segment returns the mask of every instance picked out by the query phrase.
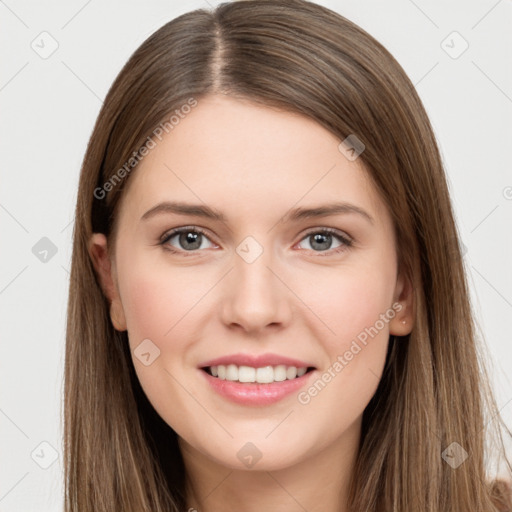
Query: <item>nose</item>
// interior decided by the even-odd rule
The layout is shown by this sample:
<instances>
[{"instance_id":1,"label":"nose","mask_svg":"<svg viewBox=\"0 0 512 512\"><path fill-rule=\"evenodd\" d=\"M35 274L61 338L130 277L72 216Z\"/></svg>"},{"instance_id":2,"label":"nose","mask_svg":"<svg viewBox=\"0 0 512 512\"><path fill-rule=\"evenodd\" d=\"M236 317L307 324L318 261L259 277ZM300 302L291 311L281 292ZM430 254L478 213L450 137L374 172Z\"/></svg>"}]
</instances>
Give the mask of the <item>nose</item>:
<instances>
[{"instance_id":1,"label":"nose","mask_svg":"<svg viewBox=\"0 0 512 512\"><path fill-rule=\"evenodd\" d=\"M288 325L292 316L292 293L286 285L286 278L273 262L269 251L264 251L254 262L248 262L237 254L234 255L233 270L226 276L221 301L221 314L223 323L231 329L236 328L242 329L248 333L257 334L269 329L278 330Z\"/></svg>"}]
</instances>

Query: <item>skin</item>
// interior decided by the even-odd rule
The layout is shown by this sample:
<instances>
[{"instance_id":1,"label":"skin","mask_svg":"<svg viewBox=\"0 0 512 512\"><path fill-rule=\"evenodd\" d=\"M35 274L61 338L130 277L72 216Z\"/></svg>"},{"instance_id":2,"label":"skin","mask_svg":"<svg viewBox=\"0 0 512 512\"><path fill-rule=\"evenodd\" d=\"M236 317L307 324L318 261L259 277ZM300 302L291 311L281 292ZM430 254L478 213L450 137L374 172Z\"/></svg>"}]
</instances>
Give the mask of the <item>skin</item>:
<instances>
[{"instance_id":1,"label":"skin","mask_svg":"<svg viewBox=\"0 0 512 512\"><path fill-rule=\"evenodd\" d=\"M135 368L146 395L160 416L177 432L187 470L189 506L201 511L345 511L348 485L356 457L363 411L376 391L384 365L389 334L404 336L411 331L413 320L412 286L398 273L395 237L390 215L358 158L352 162L337 148L341 141L311 119L222 96L208 96L148 153L132 176L122 201L114 255L109 261L105 236L96 232L90 240L90 253L106 296L112 301L111 316L116 330L127 330ZM272 352L308 361L317 368L313 383L345 352L360 333L371 326L398 301L402 308L308 404L300 404L295 393L275 404L255 407L235 404L214 393L199 373L198 365L214 357L241 352L253 354ZM349 213L286 222L282 220L291 208L315 206L341 200L362 207L373 219L373 224L360 215ZM224 213L226 222L166 212L141 221L144 212L166 199L207 205ZM199 248L191 251L186 239L175 236L165 243L179 252L174 255L157 242L170 228L197 226L207 232ZM159 348L161 354L147 367L132 353L145 338ZM235 251L248 235L262 246L264 252L250 264ZM313 236L327 226L354 240L337 254L333 252L344 244L334 236L318 247ZM250 469L236 455L247 442L252 442L263 456Z\"/></svg>"}]
</instances>

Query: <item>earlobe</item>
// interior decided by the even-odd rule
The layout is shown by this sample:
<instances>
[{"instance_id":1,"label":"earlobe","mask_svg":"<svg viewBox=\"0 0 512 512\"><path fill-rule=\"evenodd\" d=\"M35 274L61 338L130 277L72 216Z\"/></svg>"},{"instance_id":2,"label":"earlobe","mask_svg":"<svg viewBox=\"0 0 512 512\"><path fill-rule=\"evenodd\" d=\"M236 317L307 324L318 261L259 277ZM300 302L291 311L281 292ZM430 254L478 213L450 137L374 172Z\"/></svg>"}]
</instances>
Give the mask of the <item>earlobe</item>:
<instances>
[{"instance_id":1,"label":"earlobe","mask_svg":"<svg viewBox=\"0 0 512 512\"><path fill-rule=\"evenodd\" d=\"M390 334L397 336L405 336L411 333L414 323L414 290L410 280L401 275L397 280L397 284L395 298L395 303L399 303L401 307L396 309L396 314L390 322Z\"/></svg>"},{"instance_id":2,"label":"earlobe","mask_svg":"<svg viewBox=\"0 0 512 512\"><path fill-rule=\"evenodd\" d=\"M124 312L121 303L119 299L111 301L110 310L110 315L112 323L115 329L119 331L125 331L127 330Z\"/></svg>"},{"instance_id":3,"label":"earlobe","mask_svg":"<svg viewBox=\"0 0 512 512\"><path fill-rule=\"evenodd\" d=\"M113 325L116 330L122 331L126 330L126 322L124 312L119 294L116 286L114 273L107 249L107 237L102 233L94 233L89 242L88 250L99 281L103 292L110 303L110 315Z\"/></svg>"}]
</instances>

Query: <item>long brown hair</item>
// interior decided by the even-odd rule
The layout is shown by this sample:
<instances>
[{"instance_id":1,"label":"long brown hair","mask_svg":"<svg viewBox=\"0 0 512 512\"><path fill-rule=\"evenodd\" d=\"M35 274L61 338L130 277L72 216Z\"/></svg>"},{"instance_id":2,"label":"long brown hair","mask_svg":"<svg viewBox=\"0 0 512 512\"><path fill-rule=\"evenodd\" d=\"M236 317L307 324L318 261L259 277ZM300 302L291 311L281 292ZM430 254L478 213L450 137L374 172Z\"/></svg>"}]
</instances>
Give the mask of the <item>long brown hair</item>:
<instances>
[{"instance_id":1,"label":"long brown hair","mask_svg":"<svg viewBox=\"0 0 512 512\"><path fill-rule=\"evenodd\" d=\"M364 412L359 453L348 503L353 511L438 512L461 510L512 510L510 491L503 481L488 478L485 442L495 424L503 427L490 386L472 313L458 235L441 157L426 112L411 81L391 54L365 31L335 12L304 0L249 0L220 4L216 9L191 11L162 26L135 51L109 90L90 139L81 169L75 220L67 322L64 411L65 504L66 512L157 512L185 510L185 470L175 432L157 414L142 391L132 364L126 332L115 331L109 318L109 304L101 288L87 249L92 232L105 233L112 251L120 201L139 160L135 157L160 126L172 130L171 114L209 94L223 94L313 118L342 141L352 133L366 145L361 160L388 207L395 226L400 268L414 286L415 316L413 332L405 337L390 337L385 369L377 390ZM446 462L445 449L458 449L456 442L469 456L456 469ZM506 457L500 429L494 429L501 456Z\"/></svg>"}]
</instances>

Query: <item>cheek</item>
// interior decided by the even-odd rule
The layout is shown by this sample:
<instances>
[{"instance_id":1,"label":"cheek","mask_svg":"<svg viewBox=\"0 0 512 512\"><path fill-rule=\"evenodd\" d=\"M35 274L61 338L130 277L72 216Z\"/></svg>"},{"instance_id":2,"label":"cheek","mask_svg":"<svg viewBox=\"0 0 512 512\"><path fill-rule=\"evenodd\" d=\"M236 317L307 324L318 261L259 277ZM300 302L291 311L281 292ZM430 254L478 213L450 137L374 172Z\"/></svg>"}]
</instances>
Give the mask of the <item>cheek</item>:
<instances>
[{"instance_id":1,"label":"cheek","mask_svg":"<svg viewBox=\"0 0 512 512\"><path fill-rule=\"evenodd\" d=\"M391 307L394 291L394 276L390 273L385 272L382 268L342 269L337 273L326 274L325 279L316 279L316 284L314 288L309 287L300 293L308 297L307 303L320 320L330 328L330 342L333 347L343 348L346 343L377 323L377 328L386 334L389 330L388 321L383 327L382 322L378 322L382 314L389 312L393 315Z\"/></svg>"},{"instance_id":2,"label":"cheek","mask_svg":"<svg viewBox=\"0 0 512 512\"><path fill-rule=\"evenodd\" d=\"M199 302L207 290L206 284L202 285L194 280L194 284L190 282L190 277L186 280L186 274L177 270L173 272L149 265L143 268L132 265L119 280L122 284L121 297L126 318L128 331L135 344L137 339L154 338L156 343L164 341L175 336L182 324L187 322L186 316Z\"/></svg>"},{"instance_id":3,"label":"cheek","mask_svg":"<svg viewBox=\"0 0 512 512\"><path fill-rule=\"evenodd\" d=\"M389 322L395 315L392 305L395 281L395 275L385 268L393 268L392 264L373 262L364 267L345 269L334 276L319 282L315 293L308 292L311 299L308 303L317 316L321 319L323 336L319 335L328 357L320 377L325 384L319 383L304 400L312 399L318 403L337 403L348 416L353 417L362 411L376 390L385 361L389 337ZM329 326L329 331L325 331L323 324ZM321 284L326 292L321 292Z\"/></svg>"},{"instance_id":4,"label":"cheek","mask_svg":"<svg viewBox=\"0 0 512 512\"><path fill-rule=\"evenodd\" d=\"M187 376L183 370L188 363L186 359L189 350L194 343L197 318L201 305L200 301L207 291L206 284L191 284L189 275L188 283L183 281L183 273L178 270L174 272L164 272L156 266L141 269L131 264L130 269L125 275L120 288L123 307L126 318L129 342L136 374L147 398L165 421L174 428L186 432L188 425L186 418L199 414L194 408L195 403L183 389L181 383L186 382ZM146 365L142 355L149 352L149 364ZM151 344L144 340L151 340Z\"/></svg>"},{"instance_id":5,"label":"cheek","mask_svg":"<svg viewBox=\"0 0 512 512\"><path fill-rule=\"evenodd\" d=\"M122 298L123 306L130 338L161 338L173 323L173 314L179 302L179 295L174 288L168 286L151 276L142 274L132 274L125 280Z\"/></svg>"}]
</instances>

